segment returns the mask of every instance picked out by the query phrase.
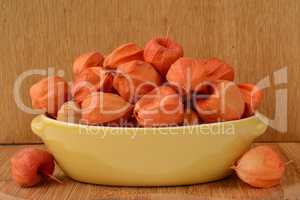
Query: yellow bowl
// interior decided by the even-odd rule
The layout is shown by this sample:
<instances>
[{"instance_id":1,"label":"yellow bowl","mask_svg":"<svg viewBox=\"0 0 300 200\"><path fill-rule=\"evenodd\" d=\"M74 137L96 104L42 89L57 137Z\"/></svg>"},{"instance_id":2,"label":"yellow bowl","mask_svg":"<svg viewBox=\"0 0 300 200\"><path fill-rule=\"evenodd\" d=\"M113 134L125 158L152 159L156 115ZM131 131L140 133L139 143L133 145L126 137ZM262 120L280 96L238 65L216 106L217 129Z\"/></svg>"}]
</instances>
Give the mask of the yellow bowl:
<instances>
[{"instance_id":1,"label":"yellow bowl","mask_svg":"<svg viewBox=\"0 0 300 200\"><path fill-rule=\"evenodd\" d=\"M62 122L48 118L44 115L40 115L33 119L31 126L33 131L43 140L49 150L54 156L59 165L67 175L78 181L96 184L127 186L161 186L180 185L200 183L211 181L223 178L231 173L230 166L247 150L254 139L266 131L267 127L259 118L255 116L244 119L233 121L203 125L157 128L128 128L89 126Z\"/></svg>"}]
</instances>

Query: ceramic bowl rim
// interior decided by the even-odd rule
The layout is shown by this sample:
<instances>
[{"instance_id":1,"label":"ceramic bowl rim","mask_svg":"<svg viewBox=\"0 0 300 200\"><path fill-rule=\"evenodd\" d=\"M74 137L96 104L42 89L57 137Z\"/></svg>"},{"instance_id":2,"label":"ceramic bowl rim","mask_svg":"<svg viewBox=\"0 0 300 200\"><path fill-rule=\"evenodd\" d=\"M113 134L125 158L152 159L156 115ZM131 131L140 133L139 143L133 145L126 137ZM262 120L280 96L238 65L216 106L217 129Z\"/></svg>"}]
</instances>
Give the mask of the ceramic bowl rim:
<instances>
[{"instance_id":1,"label":"ceramic bowl rim","mask_svg":"<svg viewBox=\"0 0 300 200\"><path fill-rule=\"evenodd\" d=\"M40 117L47 122L53 124L65 127L72 128L70 127L84 128L103 129L115 129L115 130L119 129L126 130L127 129L134 130L175 130L187 128L198 128L206 126L224 125L236 123L240 123L253 120L258 119L258 118L257 114L254 115L249 117L237 120L234 120L222 122L218 122L202 124L190 125L179 126L161 127L121 127L103 126L89 125L72 123L68 122L60 121L53 119L49 117L44 114L42 114L36 117L36 118Z\"/></svg>"}]
</instances>

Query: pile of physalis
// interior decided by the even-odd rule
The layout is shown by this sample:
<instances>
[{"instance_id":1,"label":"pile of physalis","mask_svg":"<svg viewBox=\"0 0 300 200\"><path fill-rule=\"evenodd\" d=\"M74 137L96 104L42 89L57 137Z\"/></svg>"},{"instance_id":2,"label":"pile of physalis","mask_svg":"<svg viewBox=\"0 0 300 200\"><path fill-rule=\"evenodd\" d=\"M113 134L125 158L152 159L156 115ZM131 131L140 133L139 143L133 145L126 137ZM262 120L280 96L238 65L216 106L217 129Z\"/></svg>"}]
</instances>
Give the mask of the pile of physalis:
<instances>
[{"instance_id":1,"label":"pile of physalis","mask_svg":"<svg viewBox=\"0 0 300 200\"><path fill-rule=\"evenodd\" d=\"M235 120L252 116L262 100L262 92L253 84L248 83L234 84L234 70L231 66L216 58L202 59L183 57L183 50L180 45L168 38L157 38L149 41L143 49L132 43L124 44L113 50L109 55L105 56L96 51L83 54L74 61L73 68L73 82L69 85L63 78L56 76L44 78L31 87L30 92L33 108L43 110L49 116L58 120L63 121L93 125L118 126L132 126L151 127L172 126Z\"/></svg>"}]
</instances>

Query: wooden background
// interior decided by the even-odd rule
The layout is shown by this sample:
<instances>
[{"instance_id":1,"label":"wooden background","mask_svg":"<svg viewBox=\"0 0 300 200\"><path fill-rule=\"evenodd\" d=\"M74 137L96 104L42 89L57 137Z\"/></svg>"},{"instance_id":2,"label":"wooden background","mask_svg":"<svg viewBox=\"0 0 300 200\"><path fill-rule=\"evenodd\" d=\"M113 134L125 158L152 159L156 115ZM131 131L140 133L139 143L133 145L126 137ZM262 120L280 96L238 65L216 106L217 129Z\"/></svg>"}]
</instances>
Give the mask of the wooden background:
<instances>
[{"instance_id":1,"label":"wooden background","mask_svg":"<svg viewBox=\"0 0 300 200\"><path fill-rule=\"evenodd\" d=\"M288 88L288 133L280 133L271 129L259 140L264 141L300 141L300 116L299 111L300 91L298 87L300 83L300 0L226 0L222 1L212 0L71 0L0 0L0 84L1 88L0 113L0 143L28 143L41 142L30 132L30 122L33 116L25 113L18 109L13 98L13 87L15 79L23 72L30 69L53 67L65 70L67 78L70 78L72 62L75 57L81 53L95 49L107 54L116 46L129 41L135 42L142 46L152 37L165 35L169 26L171 27L169 35L183 45L185 51L185 55L202 58L216 56L235 66L237 73L237 80L243 82L257 82L268 75L272 78L272 73L284 66L288 67L288 84L277 86L273 85L267 89L261 112L270 118L274 118L275 106L275 88ZM33 77L24 81L22 96L26 104L30 105L28 94L28 88L39 77Z\"/></svg>"}]
</instances>

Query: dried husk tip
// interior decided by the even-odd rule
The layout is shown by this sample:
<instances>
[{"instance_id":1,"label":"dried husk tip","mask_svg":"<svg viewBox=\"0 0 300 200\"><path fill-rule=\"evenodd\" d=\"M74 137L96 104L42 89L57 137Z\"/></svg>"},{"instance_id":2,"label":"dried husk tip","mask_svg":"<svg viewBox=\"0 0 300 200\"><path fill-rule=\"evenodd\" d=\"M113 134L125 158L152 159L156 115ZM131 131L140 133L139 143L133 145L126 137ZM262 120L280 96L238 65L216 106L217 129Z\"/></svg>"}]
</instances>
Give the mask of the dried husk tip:
<instances>
[{"instance_id":1,"label":"dried husk tip","mask_svg":"<svg viewBox=\"0 0 300 200\"><path fill-rule=\"evenodd\" d=\"M98 66L102 66L104 59L103 55L99 52L93 51L92 52L88 52L81 55L77 58L75 60L73 64L73 73L75 78L84 70L87 68L92 67Z\"/></svg>"},{"instance_id":2,"label":"dried husk tip","mask_svg":"<svg viewBox=\"0 0 300 200\"><path fill-rule=\"evenodd\" d=\"M71 91L72 96L77 103L79 104L91 93L99 91L110 92L112 88L113 78L112 73L100 67L91 67L84 70L77 76L73 82L72 86Z\"/></svg>"},{"instance_id":3,"label":"dried husk tip","mask_svg":"<svg viewBox=\"0 0 300 200\"><path fill-rule=\"evenodd\" d=\"M143 49L142 49L135 44L133 43L126 43L113 50L105 59L103 63L103 67L106 68L116 69L119 65L124 63L129 62L133 60L143 60Z\"/></svg>"},{"instance_id":4,"label":"dried husk tip","mask_svg":"<svg viewBox=\"0 0 300 200\"><path fill-rule=\"evenodd\" d=\"M143 61L135 60L118 66L116 74L113 81L113 86L122 98L123 97L126 101L135 102L141 97L155 88L161 84L161 78L159 73L154 69L152 65Z\"/></svg>"},{"instance_id":5,"label":"dried husk tip","mask_svg":"<svg viewBox=\"0 0 300 200\"><path fill-rule=\"evenodd\" d=\"M237 120L241 118L244 112L245 107L245 103L239 90L239 89L235 83L230 81L223 80L221 81L216 81L211 83L211 88L212 86L213 93L204 98L196 99L195 107L201 119L205 122L215 122L222 121Z\"/></svg>"},{"instance_id":6,"label":"dried husk tip","mask_svg":"<svg viewBox=\"0 0 300 200\"><path fill-rule=\"evenodd\" d=\"M184 107L180 96L176 92L175 90L168 86L161 86L154 89L150 92L143 96L135 105L134 111L134 115L136 118L139 125L147 127L169 126L181 124L184 118Z\"/></svg>"},{"instance_id":7,"label":"dried husk tip","mask_svg":"<svg viewBox=\"0 0 300 200\"><path fill-rule=\"evenodd\" d=\"M202 63L203 64L201 60L192 58L182 57L183 58L179 58L176 62L172 64L166 76L166 80L167 79L169 83L173 84L180 88L184 90L185 93L189 93L193 91L198 91L202 89L203 85L202 86L203 83L206 79L206 75L205 68L202 67Z\"/></svg>"},{"instance_id":8,"label":"dried husk tip","mask_svg":"<svg viewBox=\"0 0 300 200\"><path fill-rule=\"evenodd\" d=\"M95 92L86 97L82 103L81 105L82 111L82 116L80 121L85 124L98 125L104 124L110 122L114 122L114 121L130 117L133 106L121 97L113 93Z\"/></svg>"}]
</instances>

